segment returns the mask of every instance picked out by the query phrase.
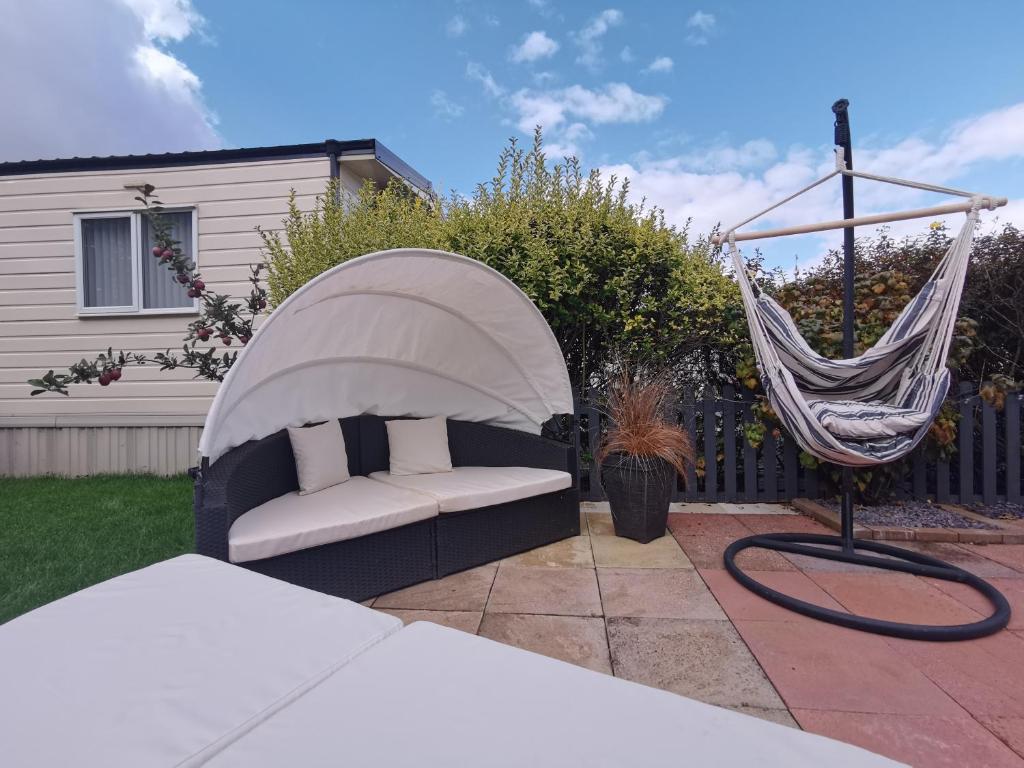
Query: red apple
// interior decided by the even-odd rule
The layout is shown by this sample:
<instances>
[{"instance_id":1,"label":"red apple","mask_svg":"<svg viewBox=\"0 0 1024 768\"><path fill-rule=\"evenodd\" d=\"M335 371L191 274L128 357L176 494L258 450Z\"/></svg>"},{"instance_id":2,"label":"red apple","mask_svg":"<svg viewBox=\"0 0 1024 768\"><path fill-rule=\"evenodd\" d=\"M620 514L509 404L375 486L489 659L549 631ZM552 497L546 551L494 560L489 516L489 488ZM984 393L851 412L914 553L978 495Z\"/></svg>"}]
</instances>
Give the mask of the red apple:
<instances>
[{"instance_id":1,"label":"red apple","mask_svg":"<svg viewBox=\"0 0 1024 768\"><path fill-rule=\"evenodd\" d=\"M189 276L184 273L178 273L177 278L178 282L184 285L189 282Z\"/></svg>"},{"instance_id":2,"label":"red apple","mask_svg":"<svg viewBox=\"0 0 1024 768\"><path fill-rule=\"evenodd\" d=\"M110 373L112 381L117 381L121 378L122 374L122 368L114 368Z\"/></svg>"},{"instance_id":3,"label":"red apple","mask_svg":"<svg viewBox=\"0 0 1024 768\"><path fill-rule=\"evenodd\" d=\"M196 279L193 283L193 287L199 291L205 290L205 284L201 279Z\"/></svg>"},{"instance_id":4,"label":"red apple","mask_svg":"<svg viewBox=\"0 0 1024 768\"><path fill-rule=\"evenodd\" d=\"M250 336L242 336L240 337L240 341L244 346L248 343L251 338Z\"/></svg>"},{"instance_id":5,"label":"red apple","mask_svg":"<svg viewBox=\"0 0 1024 768\"><path fill-rule=\"evenodd\" d=\"M205 341L209 339L211 335L211 329L203 327L199 329L196 333L197 337L202 341Z\"/></svg>"},{"instance_id":6,"label":"red apple","mask_svg":"<svg viewBox=\"0 0 1024 768\"><path fill-rule=\"evenodd\" d=\"M111 383L112 377L108 372L105 371L98 376L98 381L101 386L107 386Z\"/></svg>"},{"instance_id":7,"label":"red apple","mask_svg":"<svg viewBox=\"0 0 1024 768\"><path fill-rule=\"evenodd\" d=\"M225 334L222 334L220 338L221 338L224 345L229 346L231 345L232 341L231 337Z\"/></svg>"},{"instance_id":8,"label":"red apple","mask_svg":"<svg viewBox=\"0 0 1024 768\"><path fill-rule=\"evenodd\" d=\"M152 249L152 255L155 257L160 257L163 252L162 246L154 246Z\"/></svg>"},{"instance_id":9,"label":"red apple","mask_svg":"<svg viewBox=\"0 0 1024 768\"><path fill-rule=\"evenodd\" d=\"M163 251L163 257L168 260L172 258L174 254L172 249L166 247Z\"/></svg>"}]
</instances>

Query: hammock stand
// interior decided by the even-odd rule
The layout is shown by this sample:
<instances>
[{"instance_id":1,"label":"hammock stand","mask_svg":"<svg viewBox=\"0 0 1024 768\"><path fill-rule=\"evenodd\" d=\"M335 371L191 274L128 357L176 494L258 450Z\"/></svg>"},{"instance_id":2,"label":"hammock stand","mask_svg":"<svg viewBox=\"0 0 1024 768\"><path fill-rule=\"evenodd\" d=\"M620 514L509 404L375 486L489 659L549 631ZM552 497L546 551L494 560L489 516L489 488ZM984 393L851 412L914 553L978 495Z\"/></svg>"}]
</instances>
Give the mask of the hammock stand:
<instances>
[{"instance_id":1,"label":"hammock stand","mask_svg":"<svg viewBox=\"0 0 1024 768\"><path fill-rule=\"evenodd\" d=\"M733 542L724 553L725 569L745 588L784 608L819 620L862 631L908 639L932 641L956 641L984 637L1003 629L1009 622L1011 610L1006 598L992 585L968 571L933 557L874 541L854 540L852 490L853 484L852 463L844 462L841 531L839 535L787 533L753 535ZM853 287L854 279L854 226L866 224L876 224L967 211L969 219L960 239L966 234L968 245L979 207L992 209L1006 204L1006 199L985 197L958 190L853 171L847 100L843 99L832 105L835 117L836 170L765 210L728 229L713 239L716 244L728 243L739 271L743 268L734 244L739 241L844 228L844 356L853 359L854 335ZM758 548L946 580L969 586L984 595L994 608L990 616L979 621L961 625L928 625L886 621L822 607L767 587L744 572L735 562L739 553L748 548ZM735 230L838 175L842 178L844 218L840 220L787 228L738 234ZM854 217L852 181L854 177L879 181L969 198L966 202L880 215ZM751 291L744 274L736 274L744 291ZM747 301L748 319L752 326L758 320L750 315L751 307Z\"/></svg>"}]
</instances>

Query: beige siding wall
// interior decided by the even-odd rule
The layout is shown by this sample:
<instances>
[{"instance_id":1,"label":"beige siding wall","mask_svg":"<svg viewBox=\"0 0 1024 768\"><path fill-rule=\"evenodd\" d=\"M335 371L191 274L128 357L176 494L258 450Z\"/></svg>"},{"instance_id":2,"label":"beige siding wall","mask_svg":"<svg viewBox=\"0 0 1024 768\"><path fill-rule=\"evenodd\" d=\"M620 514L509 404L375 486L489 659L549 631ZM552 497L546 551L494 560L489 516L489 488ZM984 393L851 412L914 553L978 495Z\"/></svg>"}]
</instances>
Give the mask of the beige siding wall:
<instances>
[{"instance_id":1,"label":"beige siding wall","mask_svg":"<svg viewBox=\"0 0 1024 768\"><path fill-rule=\"evenodd\" d=\"M46 395L31 398L25 381L51 368L59 369L107 348L152 352L177 347L190 316L77 317L72 213L93 211L138 209L134 192L124 185L153 184L164 205L197 207L199 268L211 290L245 296L248 265L259 260L260 239L254 228L280 229L290 189L295 189L301 207L308 210L329 179L329 160L319 158L158 169L0 177L0 474L33 474L43 472L77 474L104 471L181 471L192 463L199 429L216 388L212 383L192 380L188 371L162 372L155 368L130 368L119 382L104 389L95 385L74 386L70 397ZM362 181L343 168L343 183L354 190Z\"/></svg>"}]
</instances>

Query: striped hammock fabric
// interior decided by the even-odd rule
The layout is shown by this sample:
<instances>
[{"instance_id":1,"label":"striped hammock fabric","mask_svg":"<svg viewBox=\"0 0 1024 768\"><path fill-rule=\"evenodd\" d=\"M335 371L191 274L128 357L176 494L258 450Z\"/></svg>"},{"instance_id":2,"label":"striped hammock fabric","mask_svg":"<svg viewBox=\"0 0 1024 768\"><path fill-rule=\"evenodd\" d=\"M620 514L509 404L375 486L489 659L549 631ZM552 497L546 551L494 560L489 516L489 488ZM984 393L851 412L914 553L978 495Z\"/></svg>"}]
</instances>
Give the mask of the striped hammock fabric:
<instances>
[{"instance_id":1,"label":"striped hammock fabric","mask_svg":"<svg viewBox=\"0 0 1024 768\"><path fill-rule=\"evenodd\" d=\"M805 451L824 461L845 466L870 466L889 462L906 455L923 439L946 397L950 379L946 363L964 283L973 234L977 224L979 203L972 207L962 227L928 281L875 345L857 358L833 361L815 353L801 336L790 314L769 296L759 292L750 279L739 251L732 242L729 249L744 303L756 358L767 397L776 414Z\"/></svg>"}]
</instances>

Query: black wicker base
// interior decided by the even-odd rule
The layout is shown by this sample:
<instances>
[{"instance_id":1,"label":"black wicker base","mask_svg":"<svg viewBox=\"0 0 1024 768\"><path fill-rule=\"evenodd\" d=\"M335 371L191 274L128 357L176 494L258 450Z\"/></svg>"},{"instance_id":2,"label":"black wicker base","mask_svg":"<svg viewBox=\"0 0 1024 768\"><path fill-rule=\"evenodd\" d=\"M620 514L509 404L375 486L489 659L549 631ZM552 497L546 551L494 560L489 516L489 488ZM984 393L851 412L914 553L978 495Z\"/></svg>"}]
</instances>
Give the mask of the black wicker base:
<instances>
[{"instance_id":1,"label":"black wicker base","mask_svg":"<svg viewBox=\"0 0 1024 768\"><path fill-rule=\"evenodd\" d=\"M351 600L359 601L417 583L435 578L436 571L434 519L430 519L366 536L303 550L271 558L238 564L248 569L304 587Z\"/></svg>"},{"instance_id":2,"label":"black wicker base","mask_svg":"<svg viewBox=\"0 0 1024 768\"><path fill-rule=\"evenodd\" d=\"M816 619L858 630L907 639L934 641L953 641L973 639L990 635L1007 626L1011 612L1007 600L997 589L977 576L957 567L926 555L873 541L857 540L853 547L844 547L844 537L831 535L778 533L752 536L735 541L725 550L724 559L726 568L737 581L752 592L785 608ZM736 556L746 548L758 548L850 563L961 583L971 587L985 596L995 609L990 616L977 622L959 625L922 625L879 620L821 607L774 590L749 577L735 562ZM866 550L886 557L860 554L856 549Z\"/></svg>"},{"instance_id":3,"label":"black wicker base","mask_svg":"<svg viewBox=\"0 0 1024 768\"><path fill-rule=\"evenodd\" d=\"M437 520L438 577L464 570L580 534L578 490L568 489L564 491L459 513L442 514Z\"/></svg>"}]
</instances>

